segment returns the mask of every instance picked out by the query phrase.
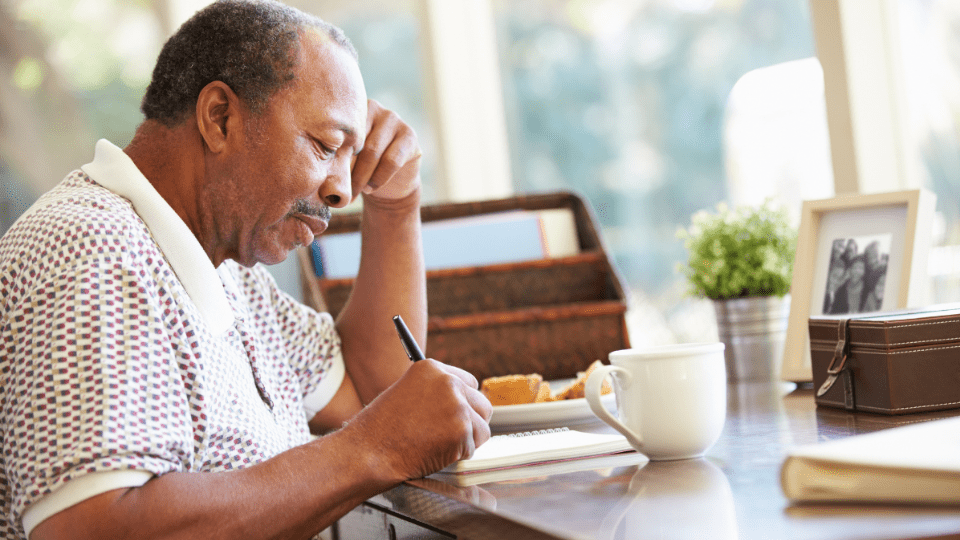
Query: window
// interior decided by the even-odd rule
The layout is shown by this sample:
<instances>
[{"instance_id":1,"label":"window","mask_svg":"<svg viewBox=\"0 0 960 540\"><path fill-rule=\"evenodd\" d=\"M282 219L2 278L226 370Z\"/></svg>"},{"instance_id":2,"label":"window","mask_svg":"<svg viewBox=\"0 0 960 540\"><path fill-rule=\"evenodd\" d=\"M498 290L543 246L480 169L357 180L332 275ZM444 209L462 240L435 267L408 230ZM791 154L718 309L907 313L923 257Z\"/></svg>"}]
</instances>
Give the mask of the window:
<instances>
[{"instance_id":1,"label":"window","mask_svg":"<svg viewBox=\"0 0 960 540\"><path fill-rule=\"evenodd\" d=\"M815 56L807 3L799 0L770 1L648 0L589 2L571 0L495 0L494 4L509 131L513 176L518 192L572 188L586 195L596 212L609 248L635 295L632 326L645 328L633 334L638 344L709 339L713 317L710 306L685 298L686 286L675 267L687 256L675 233L696 211L730 198L723 137L728 98L738 79L752 70ZM739 106L742 117L749 116L749 102Z\"/></svg>"},{"instance_id":2,"label":"window","mask_svg":"<svg viewBox=\"0 0 960 540\"><path fill-rule=\"evenodd\" d=\"M932 302L960 302L960 190L960 39L956 30L960 27L960 5L951 0L900 0L897 6L908 116L907 141L920 156L923 184L937 194L937 218L934 241L929 270L932 280Z\"/></svg>"},{"instance_id":3,"label":"window","mask_svg":"<svg viewBox=\"0 0 960 540\"><path fill-rule=\"evenodd\" d=\"M46 2L22 0L4 4L0 10L0 29L9 39L4 42L0 112L3 128L0 132L0 194L3 198L2 232L42 193L60 181L69 171L91 160L96 139L104 136L121 145L127 144L140 120L139 102L159 47L160 25L158 18L148 5L118 1Z\"/></svg>"}]
</instances>

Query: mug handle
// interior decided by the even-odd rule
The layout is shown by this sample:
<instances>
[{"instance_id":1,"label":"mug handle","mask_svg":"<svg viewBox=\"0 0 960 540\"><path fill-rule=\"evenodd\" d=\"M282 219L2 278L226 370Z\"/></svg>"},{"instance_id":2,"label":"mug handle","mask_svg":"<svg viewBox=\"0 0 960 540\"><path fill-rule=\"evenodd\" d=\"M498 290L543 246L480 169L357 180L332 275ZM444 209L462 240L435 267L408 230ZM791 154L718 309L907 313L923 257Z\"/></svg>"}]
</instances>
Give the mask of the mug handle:
<instances>
[{"instance_id":1,"label":"mug handle","mask_svg":"<svg viewBox=\"0 0 960 540\"><path fill-rule=\"evenodd\" d=\"M603 380L612 372L618 372L621 379L620 387L621 391L629 387L631 378L629 371L615 365L601 365L588 378L585 385L585 397L593 413L603 421L624 435L630 444L639 451L643 445L642 438L611 414L601 402L601 388Z\"/></svg>"}]
</instances>

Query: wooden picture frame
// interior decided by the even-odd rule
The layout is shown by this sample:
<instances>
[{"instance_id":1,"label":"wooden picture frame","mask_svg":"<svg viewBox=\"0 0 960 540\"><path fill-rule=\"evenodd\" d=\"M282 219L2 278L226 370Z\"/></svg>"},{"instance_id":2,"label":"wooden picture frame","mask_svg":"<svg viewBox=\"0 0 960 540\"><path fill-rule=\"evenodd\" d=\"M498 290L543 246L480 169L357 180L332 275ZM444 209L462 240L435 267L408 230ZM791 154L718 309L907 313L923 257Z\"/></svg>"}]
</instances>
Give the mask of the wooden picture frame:
<instances>
[{"instance_id":1,"label":"wooden picture frame","mask_svg":"<svg viewBox=\"0 0 960 540\"><path fill-rule=\"evenodd\" d=\"M847 195L803 202L792 280L790 312L780 379L796 382L812 381L808 324L811 315L884 311L922 306L927 303L927 268L936 198L928 189L918 189L888 193ZM858 307L854 301L854 290L874 290L873 302L863 301ZM871 268L880 268L872 273L881 277L872 281L872 289L862 285L864 273L869 274ZM858 287L836 287L851 275L857 276L862 284ZM850 261L848 271L836 270ZM848 298L851 302L841 302L838 298ZM837 247L843 245L843 252L838 254Z\"/></svg>"}]
</instances>

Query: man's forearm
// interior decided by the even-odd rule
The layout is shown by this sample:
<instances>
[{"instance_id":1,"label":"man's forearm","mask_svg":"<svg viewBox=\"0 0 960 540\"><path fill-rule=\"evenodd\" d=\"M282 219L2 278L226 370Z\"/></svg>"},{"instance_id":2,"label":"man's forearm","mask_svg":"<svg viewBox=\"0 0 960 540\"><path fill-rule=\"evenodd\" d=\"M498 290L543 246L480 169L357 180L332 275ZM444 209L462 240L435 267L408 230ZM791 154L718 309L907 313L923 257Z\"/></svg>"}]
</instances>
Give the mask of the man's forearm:
<instances>
[{"instance_id":1,"label":"man's forearm","mask_svg":"<svg viewBox=\"0 0 960 540\"><path fill-rule=\"evenodd\" d=\"M412 364L400 378L339 430L247 468L215 473L193 472L171 473L152 479L141 487L107 492L60 511L39 524L32 532L32 540L105 540L125 538L160 539L230 539L311 538L361 502L407 479L426 476L457 460L466 458L489 438L490 403L477 390L477 379L461 369L428 359Z\"/></svg>"},{"instance_id":2,"label":"man's forearm","mask_svg":"<svg viewBox=\"0 0 960 540\"><path fill-rule=\"evenodd\" d=\"M263 463L244 469L215 473L171 473L155 478L139 488L113 491L94 497L58 513L38 525L30 537L34 540L61 539L161 538L218 539L310 538L363 501L397 483L400 479L384 476L392 469L381 466L373 446L357 439L361 430L342 430L302 446L297 447Z\"/></svg>"},{"instance_id":3,"label":"man's forearm","mask_svg":"<svg viewBox=\"0 0 960 540\"><path fill-rule=\"evenodd\" d=\"M410 363L405 355L392 322L392 315L401 314L420 344L425 346L427 315L426 292L419 209L420 189L403 199L383 201L369 196L365 199L361 225L362 237L361 264L350 299L336 323L343 342L343 350L347 370L363 403L368 403L393 382L408 368Z\"/></svg>"}]
</instances>

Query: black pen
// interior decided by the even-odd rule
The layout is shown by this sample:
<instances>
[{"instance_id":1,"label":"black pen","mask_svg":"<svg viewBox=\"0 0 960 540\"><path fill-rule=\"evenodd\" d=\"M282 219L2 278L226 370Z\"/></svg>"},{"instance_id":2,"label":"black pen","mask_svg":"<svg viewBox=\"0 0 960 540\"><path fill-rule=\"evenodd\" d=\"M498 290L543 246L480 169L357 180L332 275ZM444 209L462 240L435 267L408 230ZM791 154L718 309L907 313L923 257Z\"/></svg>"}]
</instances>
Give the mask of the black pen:
<instances>
[{"instance_id":1,"label":"black pen","mask_svg":"<svg viewBox=\"0 0 960 540\"><path fill-rule=\"evenodd\" d=\"M394 315L393 320L402 344L407 355L414 362L425 359L424 355L410 331L402 319L400 315Z\"/></svg>"}]
</instances>

